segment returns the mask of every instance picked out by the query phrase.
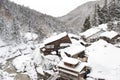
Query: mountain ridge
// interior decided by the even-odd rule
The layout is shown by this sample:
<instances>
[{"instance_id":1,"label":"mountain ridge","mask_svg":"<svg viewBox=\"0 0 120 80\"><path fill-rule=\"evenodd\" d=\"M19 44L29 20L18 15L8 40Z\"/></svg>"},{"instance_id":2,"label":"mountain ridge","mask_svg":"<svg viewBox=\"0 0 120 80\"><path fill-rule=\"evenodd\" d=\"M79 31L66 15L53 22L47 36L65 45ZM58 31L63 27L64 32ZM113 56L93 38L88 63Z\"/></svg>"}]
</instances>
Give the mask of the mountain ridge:
<instances>
[{"instance_id":1,"label":"mountain ridge","mask_svg":"<svg viewBox=\"0 0 120 80\"><path fill-rule=\"evenodd\" d=\"M79 28L78 29L80 32L84 30L85 26L84 25L87 19L90 17L90 18L89 22L92 24L87 26L97 26L92 23L97 23L94 19L94 18L98 18L98 25L103 23L108 23L106 22L112 21L115 19L113 18L117 18L120 10L118 9L120 9L119 6L120 1L118 0L97 0L95 1L90 1L84 4L79 6L75 9L70 12L64 16L57 18L60 20L64 22L65 22L66 25L71 25L75 28ZM110 18L110 21L109 19L107 20L106 18ZM108 13L109 11L110 13L110 14ZM115 15L116 17L114 17ZM105 19L105 22L104 21Z\"/></svg>"},{"instance_id":2,"label":"mountain ridge","mask_svg":"<svg viewBox=\"0 0 120 80\"><path fill-rule=\"evenodd\" d=\"M86 3L77 7L76 9L73 10L69 13L67 15L58 18L58 19L66 23L67 25L74 25L74 27L79 28L79 31L81 31L82 28L84 27L82 26L86 18L88 15L91 15L94 9L94 6L96 2L95 1L90 1ZM87 11L88 11L88 12ZM86 12L87 12L87 13Z\"/></svg>"},{"instance_id":3,"label":"mountain ridge","mask_svg":"<svg viewBox=\"0 0 120 80\"><path fill-rule=\"evenodd\" d=\"M3 40L7 42L7 41L9 42L10 40L14 40L15 36L17 38L21 37L20 33L32 32L38 34L39 38L39 40L43 40L41 39L45 37L45 36L49 36L51 34L55 32L65 32L63 31L70 32L74 32L74 30L69 25L69 27L65 25L65 24L54 17L44 14L43 14L32 9L30 9L27 7L22 6L8 0L0 0L0 25L1 23L0 29L1 27L0 33L3 33L0 35ZM13 36L14 32L16 34L18 34ZM18 30L13 30L16 28Z\"/></svg>"}]
</instances>

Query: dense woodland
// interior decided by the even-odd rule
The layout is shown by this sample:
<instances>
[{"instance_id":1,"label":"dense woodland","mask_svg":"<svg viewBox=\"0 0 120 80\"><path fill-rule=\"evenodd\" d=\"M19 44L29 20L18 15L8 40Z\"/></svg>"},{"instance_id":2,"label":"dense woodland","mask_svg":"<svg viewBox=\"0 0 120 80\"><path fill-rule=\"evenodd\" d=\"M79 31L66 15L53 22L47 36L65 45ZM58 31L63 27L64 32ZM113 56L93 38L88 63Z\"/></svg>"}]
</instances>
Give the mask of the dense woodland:
<instances>
[{"instance_id":1,"label":"dense woodland","mask_svg":"<svg viewBox=\"0 0 120 80\"><path fill-rule=\"evenodd\" d=\"M23 40L21 34L24 33L28 32L35 33L39 35L39 39L38 41L42 40L44 37L48 36L54 32L61 32L65 31L69 32L73 32L73 30L70 26L68 27L62 22L61 22L55 18L47 15L28 8L28 7L21 6L12 2L11 2L8 0L0 0L0 31L1 35L0 35L3 40L7 42L15 40L15 41L20 42Z\"/></svg>"},{"instance_id":2,"label":"dense woodland","mask_svg":"<svg viewBox=\"0 0 120 80\"><path fill-rule=\"evenodd\" d=\"M19 5L9 1L10 0L0 0L0 31L2 40L6 41L7 42L16 42L18 43L25 42L25 41L22 34L27 33L25 32L36 33L39 37L37 41L39 42L44 38L50 36L52 33L57 32L57 33L64 32L69 32L78 34L82 31L84 31L92 27L93 26L97 26L104 23L110 23L107 25L114 25L114 29L119 32L119 23L115 25L111 23L114 21L119 21L120 19L120 1L118 0L104 0L104 3L102 7L98 2L89 2L79 7L75 10L71 11L70 13L65 16L61 17L61 19L57 18L44 14L41 13L23 6ZM84 11L82 12L87 15L82 16L84 15L80 12L79 11L83 10L84 7L90 7L90 9L88 8L90 10L88 13ZM75 16L77 17L74 17Z\"/></svg>"},{"instance_id":3,"label":"dense woodland","mask_svg":"<svg viewBox=\"0 0 120 80\"><path fill-rule=\"evenodd\" d=\"M97 2L95 5L94 12L92 16L93 17L90 17L91 15L88 16L85 21L83 27L84 25L83 30L83 31L88 29L92 26L97 26L101 24L108 23L108 25L112 25L115 29L115 30L119 31L120 29L119 30L120 26L119 25L120 23L116 24L117 25L112 24L112 22L117 21L119 21L120 19L120 1L118 0L113 0L108 3L109 0L105 0L104 3L104 4L101 8L100 6ZM90 18L92 19L89 19Z\"/></svg>"}]
</instances>

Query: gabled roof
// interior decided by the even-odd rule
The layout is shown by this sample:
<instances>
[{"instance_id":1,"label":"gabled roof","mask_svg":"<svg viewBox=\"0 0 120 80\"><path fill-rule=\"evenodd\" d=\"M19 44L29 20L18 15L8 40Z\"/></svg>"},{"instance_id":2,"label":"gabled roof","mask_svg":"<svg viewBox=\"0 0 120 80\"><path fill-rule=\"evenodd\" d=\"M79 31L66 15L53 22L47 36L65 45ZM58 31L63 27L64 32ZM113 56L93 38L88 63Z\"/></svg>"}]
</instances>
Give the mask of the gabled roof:
<instances>
[{"instance_id":1,"label":"gabled roof","mask_svg":"<svg viewBox=\"0 0 120 80\"><path fill-rule=\"evenodd\" d=\"M96 28L91 28L84 32L79 35L86 37L84 38L87 38L93 35L102 30L104 30L98 27L94 27Z\"/></svg>"},{"instance_id":2,"label":"gabled roof","mask_svg":"<svg viewBox=\"0 0 120 80\"><path fill-rule=\"evenodd\" d=\"M64 62L64 58L63 61L62 59L58 65L58 67L60 67L64 68L68 70L74 71L79 73L79 71L80 73L82 69L86 66L87 66L87 63L85 62L79 62L77 66L75 67L70 67L65 65ZM78 59L74 59L74 60L70 58L69 59L68 57L67 62L72 63L72 62L75 63L78 62L76 60ZM74 62L74 61L75 61L76 62Z\"/></svg>"},{"instance_id":3,"label":"gabled roof","mask_svg":"<svg viewBox=\"0 0 120 80\"><path fill-rule=\"evenodd\" d=\"M44 39L44 44L47 44L53 42L62 38L66 36L67 36L69 35L65 32L61 33L57 35L51 37L45 40Z\"/></svg>"},{"instance_id":4,"label":"gabled roof","mask_svg":"<svg viewBox=\"0 0 120 80\"><path fill-rule=\"evenodd\" d=\"M85 47L83 45L79 44L75 45L71 45L70 47L64 49L64 52L70 55L71 56L72 56L81 52L85 50Z\"/></svg>"},{"instance_id":5,"label":"gabled roof","mask_svg":"<svg viewBox=\"0 0 120 80\"><path fill-rule=\"evenodd\" d=\"M66 56L63 60L63 62L70 64L75 65L79 63L79 60L73 58L67 57Z\"/></svg>"},{"instance_id":6,"label":"gabled roof","mask_svg":"<svg viewBox=\"0 0 120 80\"><path fill-rule=\"evenodd\" d=\"M102 37L106 37L110 39L111 39L118 35L118 33L114 31L107 31L103 33L99 36Z\"/></svg>"}]
</instances>

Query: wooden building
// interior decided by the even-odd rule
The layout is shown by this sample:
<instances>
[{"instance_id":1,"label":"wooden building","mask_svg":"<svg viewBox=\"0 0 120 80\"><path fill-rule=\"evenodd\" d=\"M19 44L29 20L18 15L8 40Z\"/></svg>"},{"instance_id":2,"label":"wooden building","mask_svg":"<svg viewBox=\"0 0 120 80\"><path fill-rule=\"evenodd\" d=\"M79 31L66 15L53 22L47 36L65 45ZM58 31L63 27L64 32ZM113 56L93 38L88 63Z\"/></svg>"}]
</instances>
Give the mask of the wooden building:
<instances>
[{"instance_id":1,"label":"wooden building","mask_svg":"<svg viewBox=\"0 0 120 80\"><path fill-rule=\"evenodd\" d=\"M60 34L59 34L55 36L49 38L44 41L44 47L41 48L41 52L42 50L45 54L46 55L53 51L56 51L57 52L59 48L60 50L60 44L65 43L71 43L71 41L67 33L65 32Z\"/></svg>"},{"instance_id":2,"label":"wooden building","mask_svg":"<svg viewBox=\"0 0 120 80\"><path fill-rule=\"evenodd\" d=\"M97 41L101 33L105 32L106 31L98 27L94 27L96 28L91 28L84 32L80 34L81 38L85 41L91 43L89 42L93 42Z\"/></svg>"},{"instance_id":3,"label":"wooden building","mask_svg":"<svg viewBox=\"0 0 120 80\"><path fill-rule=\"evenodd\" d=\"M120 36L117 32L113 31L107 31L105 32L100 35L100 39L106 40L108 42L113 44L116 43L117 40Z\"/></svg>"},{"instance_id":4,"label":"wooden building","mask_svg":"<svg viewBox=\"0 0 120 80\"><path fill-rule=\"evenodd\" d=\"M70 57L74 58L79 59L84 62L87 62L87 58L85 54L85 47L83 45L79 44L75 45L71 45L71 46L64 49L64 53L69 57ZM83 61L83 59L84 59L84 60Z\"/></svg>"},{"instance_id":5,"label":"wooden building","mask_svg":"<svg viewBox=\"0 0 120 80\"><path fill-rule=\"evenodd\" d=\"M84 80L84 77L88 74L86 73L87 67L87 63L84 62L84 63L81 62L77 59L67 57L60 61L59 65L58 63L58 67L59 75L63 78L64 78L68 80Z\"/></svg>"}]
</instances>

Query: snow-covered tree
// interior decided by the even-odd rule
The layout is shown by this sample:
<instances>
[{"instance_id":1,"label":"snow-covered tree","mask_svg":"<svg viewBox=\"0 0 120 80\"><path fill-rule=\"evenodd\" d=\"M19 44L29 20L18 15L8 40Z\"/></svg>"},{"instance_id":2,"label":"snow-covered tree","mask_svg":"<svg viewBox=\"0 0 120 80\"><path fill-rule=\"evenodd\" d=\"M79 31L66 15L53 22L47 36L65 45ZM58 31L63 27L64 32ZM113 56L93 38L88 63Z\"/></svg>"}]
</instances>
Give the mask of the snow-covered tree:
<instances>
[{"instance_id":1,"label":"snow-covered tree","mask_svg":"<svg viewBox=\"0 0 120 80\"><path fill-rule=\"evenodd\" d=\"M95 8L92 18L92 23L91 21L92 26L98 26L99 25L98 18L97 7L98 9L97 5L98 7L98 4L95 4Z\"/></svg>"},{"instance_id":2,"label":"snow-covered tree","mask_svg":"<svg viewBox=\"0 0 120 80\"><path fill-rule=\"evenodd\" d=\"M20 35L19 29L20 31L19 26L20 26L17 20L15 18L13 21L12 32L12 36L13 38L11 39L15 40L16 43L20 43L21 42L20 39L21 38Z\"/></svg>"},{"instance_id":3,"label":"snow-covered tree","mask_svg":"<svg viewBox=\"0 0 120 80\"><path fill-rule=\"evenodd\" d=\"M83 25L84 26L82 31L84 31L90 28L91 28L90 20L90 16L88 16L85 21Z\"/></svg>"}]
</instances>

